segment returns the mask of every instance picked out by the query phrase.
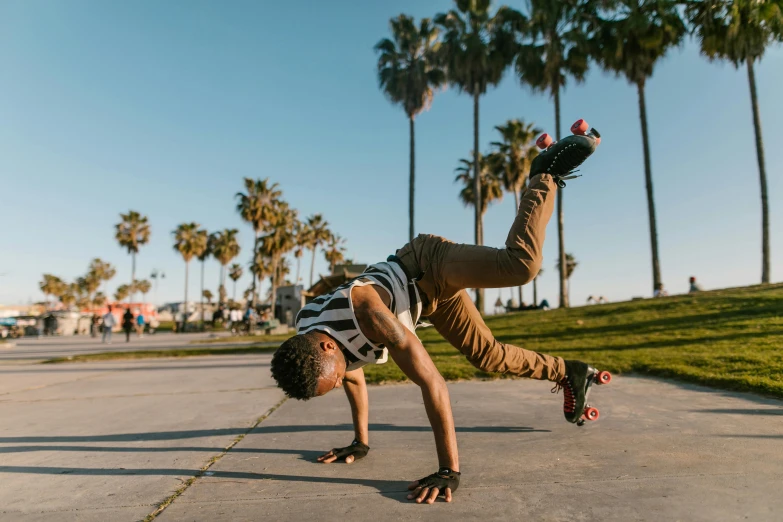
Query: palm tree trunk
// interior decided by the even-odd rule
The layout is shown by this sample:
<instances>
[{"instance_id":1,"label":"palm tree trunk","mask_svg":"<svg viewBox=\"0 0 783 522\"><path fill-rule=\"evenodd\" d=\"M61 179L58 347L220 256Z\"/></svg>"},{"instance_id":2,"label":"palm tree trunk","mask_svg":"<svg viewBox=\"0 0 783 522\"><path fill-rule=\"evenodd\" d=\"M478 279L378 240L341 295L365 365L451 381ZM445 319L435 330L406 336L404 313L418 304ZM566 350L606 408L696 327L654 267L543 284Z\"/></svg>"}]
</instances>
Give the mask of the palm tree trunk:
<instances>
[{"instance_id":1,"label":"palm tree trunk","mask_svg":"<svg viewBox=\"0 0 783 522\"><path fill-rule=\"evenodd\" d=\"M297 285L299 284L300 274L301 256L300 256L298 257L297 258L297 267L295 283L293 284Z\"/></svg>"},{"instance_id":2,"label":"palm tree trunk","mask_svg":"<svg viewBox=\"0 0 783 522\"><path fill-rule=\"evenodd\" d=\"M537 275L533 280L533 297L534 301L533 304L534 306L538 306L537 292Z\"/></svg>"},{"instance_id":3,"label":"palm tree trunk","mask_svg":"<svg viewBox=\"0 0 783 522\"><path fill-rule=\"evenodd\" d=\"M201 281L200 304L201 308L200 321L200 328L203 332L204 326L204 269L205 262L201 260Z\"/></svg>"},{"instance_id":4,"label":"palm tree trunk","mask_svg":"<svg viewBox=\"0 0 783 522\"><path fill-rule=\"evenodd\" d=\"M564 223L563 200L563 190L557 189L557 209L558 237L559 259L559 278L560 286L559 290L560 304L561 309L569 307L568 295L566 288L566 261L564 241ZM560 95L559 86L554 88L555 116L556 139L561 140L560 103Z\"/></svg>"},{"instance_id":5,"label":"palm tree trunk","mask_svg":"<svg viewBox=\"0 0 783 522\"><path fill-rule=\"evenodd\" d=\"M409 119L410 135L410 157L409 180L409 238L412 242L415 233L414 220L415 173L415 140L414 117L410 115Z\"/></svg>"},{"instance_id":6,"label":"palm tree trunk","mask_svg":"<svg viewBox=\"0 0 783 522\"><path fill-rule=\"evenodd\" d=\"M132 256L132 276L129 294L129 304L132 303L134 295L134 287L136 267L136 256L135 252L131 254Z\"/></svg>"},{"instance_id":7,"label":"palm tree trunk","mask_svg":"<svg viewBox=\"0 0 783 522\"><path fill-rule=\"evenodd\" d=\"M185 283L184 297L183 310L182 331L179 333L185 333L185 326L187 322L188 314L188 286L189 266L189 262L186 262Z\"/></svg>"},{"instance_id":8,"label":"palm tree trunk","mask_svg":"<svg viewBox=\"0 0 783 522\"><path fill-rule=\"evenodd\" d=\"M233 295L232 300L235 301L236 301L236 279L235 281L232 277L233 285Z\"/></svg>"},{"instance_id":9,"label":"palm tree trunk","mask_svg":"<svg viewBox=\"0 0 783 522\"><path fill-rule=\"evenodd\" d=\"M767 183L761 125L757 95L754 67L752 58L748 58L747 64L754 125L761 191L762 215L762 284L770 283L770 254L769 231L769 214L767 190Z\"/></svg>"},{"instance_id":10,"label":"palm tree trunk","mask_svg":"<svg viewBox=\"0 0 783 522\"><path fill-rule=\"evenodd\" d=\"M251 304L255 306L256 300L256 294L257 284L256 286L257 276L254 270L253 275L252 291L251 300ZM253 254L251 262L255 264L255 260L258 248L259 232L257 229L255 232L255 236Z\"/></svg>"},{"instance_id":11,"label":"palm tree trunk","mask_svg":"<svg viewBox=\"0 0 783 522\"><path fill-rule=\"evenodd\" d=\"M481 207L480 203L481 199L481 191L479 169L479 93L478 86L474 86L474 149L473 153L474 173L474 198L475 220L475 240L477 245L483 245L483 233L481 224L482 218ZM476 288L476 306L480 313L484 313L484 293L483 289Z\"/></svg>"},{"instance_id":12,"label":"palm tree trunk","mask_svg":"<svg viewBox=\"0 0 783 522\"><path fill-rule=\"evenodd\" d=\"M313 246L312 250L311 263L310 276L310 280L309 287L311 288L313 285L314 269L316 246Z\"/></svg>"},{"instance_id":13,"label":"palm tree trunk","mask_svg":"<svg viewBox=\"0 0 783 522\"><path fill-rule=\"evenodd\" d=\"M515 206L514 205L515 213L515 219L518 212L519 206L519 194L516 190L512 190L514 198ZM518 288L519 302L520 307L523 301L523 289L521 284Z\"/></svg>"},{"instance_id":14,"label":"palm tree trunk","mask_svg":"<svg viewBox=\"0 0 783 522\"><path fill-rule=\"evenodd\" d=\"M279 254L274 254L272 260L273 266L272 266L271 289L271 302L270 300L271 307L272 317L275 318L276 308L276 296L278 281L278 276Z\"/></svg>"},{"instance_id":15,"label":"palm tree trunk","mask_svg":"<svg viewBox=\"0 0 783 522\"><path fill-rule=\"evenodd\" d=\"M655 211L650 155L646 106L644 87L644 81L637 83L639 103L640 120L642 129L643 147L646 189L648 205L653 275L653 293L661 283L656 216Z\"/></svg>"}]
</instances>

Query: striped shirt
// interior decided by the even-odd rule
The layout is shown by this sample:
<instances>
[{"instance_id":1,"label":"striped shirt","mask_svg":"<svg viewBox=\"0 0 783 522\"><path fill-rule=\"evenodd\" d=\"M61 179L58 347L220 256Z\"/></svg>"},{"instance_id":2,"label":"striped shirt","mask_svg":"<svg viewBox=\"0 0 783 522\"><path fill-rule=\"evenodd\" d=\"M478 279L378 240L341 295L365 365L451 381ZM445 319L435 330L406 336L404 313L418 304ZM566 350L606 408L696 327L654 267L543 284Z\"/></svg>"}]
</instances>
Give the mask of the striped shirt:
<instances>
[{"instance_id":1,"label":"striped shirt","mask_svg":"<svg viewBox=\"0 0 783 522\"><path fill-rule=\"evenodd\" d=\"M382 364L388 360L388 351L383 345L373 343L361 332L353 310L351 299L351 290L356 287L370 285L378 286L386 291L390 300L389 309L407 329L414 333L421 313L421 300L415 283L408 279L401 266L394 262L382 262L370 266L358 277L343 284L330 293L316 298L300 310L296 319L297 334L303 334L312 331L320 331L329 335L341 344L348 363L347 370L353 370L368 364Z\"/></svg>"}]
</instances>

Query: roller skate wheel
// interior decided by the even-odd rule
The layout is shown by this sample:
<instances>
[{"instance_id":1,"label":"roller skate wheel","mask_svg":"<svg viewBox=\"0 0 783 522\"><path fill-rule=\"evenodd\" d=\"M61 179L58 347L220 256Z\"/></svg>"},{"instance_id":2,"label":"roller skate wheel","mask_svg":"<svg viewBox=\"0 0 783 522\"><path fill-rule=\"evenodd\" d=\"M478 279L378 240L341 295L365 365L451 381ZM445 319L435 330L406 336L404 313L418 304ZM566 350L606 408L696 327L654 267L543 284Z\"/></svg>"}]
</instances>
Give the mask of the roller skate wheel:
<instances>
[{"instance_id":1,"label":"roller skate wheel","mask_svg":"<svg viewBox=\"0 0 783 522\"><path fill-rule=\"evenodd\" d=\"M598 385L599 384L608 384L611 382L612 378L611 374L607 371L601 371L596 376Z\"/></svg>"},{"instance_id":2,"label":"roller skate wheel","mask_svg":"<svg viewBox=\"0 0 783 522\"><path fill-rule=\"evenodd\" d=\"M589 407L585 409L584 413L584 417L588 420L593 421L598 420L599 416L600 416L599 411L598 409L591 407Z\"/></svg>"},{"instance_id":3,"label":"roller skate wheel","mask_svg":"<svg viewBox=\"0 0 783 522\"><path fill-rule=\"evenodd\" d=\"M571 130L572 134L579 135L585 135L589 127L588 123L583 119L579 119L571 126Z\"/></svg>"},{"instance_id":4,"label":"roller skate wheel","mask_svg":"<svg viewBox=\"0 0 783 522\"><path fill-rule=\"evenodd\" d=\"M552 137L546 133L544 133L537 139L536 144L539 148L543 150L549 147L553 142Z\"/></svg>"}]
</instances>

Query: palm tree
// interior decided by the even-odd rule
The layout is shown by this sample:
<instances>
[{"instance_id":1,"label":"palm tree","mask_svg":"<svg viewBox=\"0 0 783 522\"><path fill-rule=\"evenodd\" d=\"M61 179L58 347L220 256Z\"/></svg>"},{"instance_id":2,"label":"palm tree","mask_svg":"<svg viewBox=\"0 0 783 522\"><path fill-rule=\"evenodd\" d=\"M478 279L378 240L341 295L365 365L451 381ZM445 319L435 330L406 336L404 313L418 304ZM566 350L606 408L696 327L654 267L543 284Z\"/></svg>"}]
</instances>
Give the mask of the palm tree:
<instances>
[{"instance_id":1,"label":"palm tree","mask_svg":"<svg viewBox=\"0 0 783 522\"><path fill-rule=\"evenodd\" d=\"M377 67L379 86L392 103L401 105L409 119L410 145L409 190L409 239L414 239L415 153L415 130L414 120L417 115L430 107L436 89L444 84L446 79L444 70L438 64L439 44L437 40L439 32L429 18L423 18L417 28L414 18L404 15L400 15L390 21L392 39L385 38L376 43L375 50L379 55Z\"/></svg>"},{"instance_id":2,"label":"palm tree","mask_svg":"<svg viewBox=\"0 0 783 522\"><path fill-rule=\"evenodd\" d=\"M311 260L310 281L309 285L312 287L314 283L314 269L316 249L327 243L332 236L328 222L324 220L322 214L318 213L307 218L306 223L309 230L308 236L308 245L311 250L312 256Z\"/></svg>"},{"instance_id":3,"label":"palm tree","mask_svg":"<svg viewBox=\"0 0 783 522\"><path fill-rule=\"evenodd\" d=\"M478 157L479 161L480 183L479 217L480 229L483 229L483 217L492 202L502 200L503 192L499 178L492 172L498 168L491 168L503 159L495 153L485 156L480 154ZM467 159L460 159L460 166L455 169L457 175L454 182L460 182L464 185L459 194L460 200L467 206L475 205L475 188L476 184L471 171L476 172L472 161Z\"/></svg>"},{"instance_id":4,"label":"palm tree","mask_svg":"<svg viewBox=\"0 0 783 522\"><path fill-rule=\"evenodd\" d=\"M189 264L193 257L196 257L206 249L207 236L200 233L199 224L193 222L180 224L173 233L175 242L174 249L180 253L186 265L185 278L184 308L182 331L184 333L188 315L188 286Z\"/></svg>"},{"instance_id":5,"label":"palm tree","mask_svg":"<svg viewBox=\"0 0 783 522\"><path fill-rule=\"evenodd\" d=\"M336 264L343 262L345 258L344 255L346 250L345 247L345 239L338 235L332 234L329 238L326 245L325 244L324 255L326 260L330 265L330 273L334 273Z\"/></svg>"},{"instance_id":6,"label":"palm tree","mask_svg":"<svg viewBox=\"0 0 783 522\"><path fill-rule=\"evenodd\" d=\"M88 268L88 272L95 275L99 280L104 283L104 295L106 292L105 283L112 279L116 273L115 268L110 263L102 261L100 258L94 258L91 262Z\"/></svg>"},{"instance_id":7,"label":"palm tree","mask_svg":"<svg viewBox=\"0 0 783 522\"><path fill-rule=\"evenodd\" d=\"M62 304L68 309L69 309L79 301L79 305L83 304L81 297L81 292L77 281L73 283L66 284L64 290L59 297Z\"/></svg>"},{"instance_id":8,"label":"palm tree","mask_svg":"<svg viewBox=\"0 0 783 522\"><path fill-rule=\"evenodd\" d=\"M221 265L219 290L218 292L221 297L221 304L225 293L226 265L239 255L241 249L237 239L238 229L225 229L215 233L211 237L213 255Z\"/></svg>"},{"instance_id":9,"label":"palm tree","mask_svg":"<svg viewBox=\"0 0 783 522\"><path fill-rule=\"evenodd\" d=\"M205 263L206 261L212 253L213 246L212 241L212 237L206 229L199 229L197 232L198 242L198 249L195 254L197 259L200 261L200 288L201 292L200 307L200 328L203 332L204 326L204 302L203 298Z\"/></svg>"},{"instance_id":10,"label":"palm tree","mask_svg":"<svg viewBox=\"0 0 783 522\"><path fill-rule=\"evenodd\" d=\"M625 77L637 89L643 146L643 151L651 246L653 274L653 290L661 283L657 227L652 178L645 92L647 80L652 76L655 64L672 48L680 44L686 33L686 26L680 15L677 0L615 0L608 19L600 19L592 53L603 68Z\"/></svg>"},{"instance_id":11,"label":"palm tree","mask_svg":"<svg viewBox=\"0 0 783 522\"><path fill-rule=\"evenodd\" d=\"M257 251L260 236L274 211L274 204L282 195L277 183L270 183L268 178L263 180L254 180L250 178L244 178L246 193L238 192L236 196L238 200L236 208L242 219L251 224L255 234L255 239L253 251ZM256 293L256 278L254 272L252 303L255 303Z\"/></svg>"},{"instance_id":12,"label":"palm tree","mask_svg":"<svg viewBox=\"0 0 783 522\"><path fill-rule=\"evenodd\" d=\"M526 42L520 47L515 63L515 69L522 83L528 85L535 91L550 93L554 101L556 138L561 139L560 93L566 84L567 78L571 76L578 82L582 82L588 67L588 40L583 26L593 18L593 0L527 0L528 24L525 29ZM565 262L563 194L559 189L557 201L559 258L564 266ZM560 307L567 307L566 278L564 273L560 273Z\"/></svg>"},{"instance_id":13,"label":"palm tree","mask_svg":"<svg viewBox=\"0 0 783 522\"><path fill-rule=\"evenodd\" d=\"M570 299L570 278L578 264L578 263L572 254L566 254L566 259L565 270L566 278L568 282L568 294ZM556 266L559 271L560 269L559 260Z\"/></svg>"},{"instance_id":14,"label":"palm tree","mask_svg":"<svg viewBox=\"0 0 783 522\"><path fill-rule=\"evenodd\" d=\"M211 300L213 296L212 292L208 289L204 289L202 292L202 296L206 299L208 304L211 305Z\"/></svg>"},{"instance_id":15,"label":"palm tree","mask_svg":"<svg viewBox=\"0 0 783 522\"><path fill-rule=\"evenodd\" d=\"M101 308L106 304L107 300L107 299L106 295L102 292L97 292L93 298L93 303L92 303L95 308Z\"/></svg>"},{"instance_id":16,"label":"palm tree","mask_svg":"<svg viewBox=\"0 0 783 522\"><path fill-rule=\"evenodd\" d=\"M115 292L114 296L116 301L120 302L127 298L130 293L130 287L126 283L122 285L118 286Z\"/></svg>"},{"instance_id":17,"label":"palm tree","mask_svg":"<svg viewBox=\"0 0 783 522\"><path fill-rule=\"evenodd\" d=\"M698 2L689 2L686 8L692 27L700 42L702 53L710 60L729 60L737 69L744 62L747 68L752 109L761 192L762 220L762 283L770 283L770 271L769 214L766 171L758 100L757 96L754 63L761 59L768 45L783 38L783 4L778 0L705 0Z\"/></svg>"},{"instance_id":18,"label":"palm tree","mask_svg":"<svg viewBox=\"0 0 783 522\"><path fill-rule=\"evenodd\" d=\"M271 260L271 274L272 278L271 303L273 312L276 302L276 291L279 283L278 274L278 266L283 256L294 248L295 244L294 230L297 219L297 211L290 208L287 203L278 200L275 205L275 212L271 217L268 223L267 234L260 238L259 252Z\"/></svg>"},{"instance_id":19,"label":"palm tree","mask_svg":"<svg viewBox=\"0 0 783 522\"><path fill-rule=\"evenodd\" d=\"M146 303L146 294L151 290L151 284L149 280L143 279L145 280L140 280L135 282L135 286L134 290L139 292L143 294L143 299Z\"/></svg>"},{"instance_id":20,"label":"palm tree","mask_svg":"<svg viewBox=\"0 0 783 522\"><path fill-rule=\"evenodd\" d=\"M499 178L505 190L513 194L515 203L514 207L515 217L518 210L520 194L528 179L531 162L538 154L538 149L535 144L535 139L542 131L534 126L517 119L507 121L505 125L496 126L495 128L501 135L503 141L491 143L495 150L496 160L490 166L494 171L495 176ZM521 284L518 288L520 304L523 300L523 293Z\"/></svg>"},{"instance_id":21,"label":"palm tree","mask_svg":"<svg viewBox=\"0 0 783 522\"><path fill-rule=\"evenodd\" d=\"M139 247L149 242L150 234L150 227L148 223L148 218L135 211L131 210L126 214L120 214L121 222L115 225L116 232L115 237L121 247L126 248L132 259L132 265L131 284L135 281L136 261L136 255L139 251ZM133 297L133 293L131 288L130 294L131 302Z\"/></svg>"},{"instance_id":22,"label":"palm tree","mask_svg":"<svg viewBox=\"0 0 783 522\"><path fill-rule=\"evenodd\" d=\"M43 274L43 280L39 283L39 287L46 297L50 296L59 298L67 289L67 285L59 277L49 274Z\"/></svg>"},{"instance_id":23,"label":"palm tree","mask_svg":"<svg viewBox=\"0 0 783 522\"><path fill-rule=\"evenodd\" d=\"M294 284L298 285L300 278L301 259L303 256L305 249L307 249L310 243L310 238L311 232L307 224L304 222L297 220L294 229L294 239L295 243L293 253L296 260L297 267L296 268L296 279Z\"/></svg>"},{"instance_id":24,"label":"palm tree","mask_svg":"<svg viewBox=\"0 0 783 522\"><path fill-rule=\"evenodd\" d=\"M243 274L243 270L241 265L235 263L230 266L229 271L229 277L233 282L233 289L232 300L236 301L236 284L237 280L241 278Z\"/></svg>"}]
</instances>

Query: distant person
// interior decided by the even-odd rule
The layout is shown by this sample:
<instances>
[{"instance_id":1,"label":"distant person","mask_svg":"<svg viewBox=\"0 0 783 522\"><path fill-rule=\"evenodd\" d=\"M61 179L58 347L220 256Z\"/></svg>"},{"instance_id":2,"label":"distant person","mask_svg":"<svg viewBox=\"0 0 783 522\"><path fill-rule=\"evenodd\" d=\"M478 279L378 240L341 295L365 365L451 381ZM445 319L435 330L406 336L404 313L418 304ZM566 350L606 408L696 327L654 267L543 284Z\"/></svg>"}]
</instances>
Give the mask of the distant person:
<instances>
[{"instance_id":1,"label":"distant person","mask_svg":"<svg viewBox=\"0 0 783 522\"><path fill-rule=\"evenodd\" d=\"M92 338L96 338L98 330L100 323L100 316L96 313L94 313L91 318L90 327L90 334Z\"/></svg>"},{"instance_id":2,"label":"distant person","mask_svg":"<svg viewBox=\"0 0 783 522\"><path fill-rule=\"evenodd\" d=\"M240 309L236 308L230 310L229 316L230 320L230 324L229 327L232 333L239 333L242 323L242 313Z\"/></svg>"},{"instance_id":3,"label":"distant person","mask_svg":"<svg viewBox=\"0 0 783 522\"><path fill-rule=\"evenodd\" d=\"M701 287L697 282L695 276L691 276L689 279L690 286L689 291L689 293L699 292L703 290L702 289Z\"/></svg>"},{"instance_id":4,"label":"distant person","mask_svg":"<svg viewBox=\"0 0 783 522\"><path fill-rule=\"evenodd\" d=\"M136 318L136 327L137 335L139 338L143 337L143 334L146 322L143 314L140 310Z\"/></svg>"},{"instance_id":5,"label":"distant person","mask_svg":"<svg viewBox=\"0 0 783 522\"><path fill-rule=\"evenodd\" d=\"M505 309L501 298L499 297L498 297L495 302L494 309L495 307L495 314L501 314L505 312Z\"/></svg>"},{"instance_id":6,"label":"distant person","mask_svg":"<svg viewBox=\"0 0 783 522\"><path fill-rule=\"evenodd\" d=\"M102 320L102 343L111 344L111 338L113 329L116 324L116 320L113 314L111 305L109 305L107 313L103 315Z\"/></svg>"},{"instance_id":7,"label":"distant person","mask_svg":"<svg viewBox=\"0 0 783 522\"><path fill-rule=\"evenodd\" d=\"M665 289L663 283L658 283L654 292L654 298L663 297L668 296L668 292Z\"/></svg>"},{"instance_id":8,"label":"distant person","mask_svg":"<svg viewBox=\"0 0 783 522\"><path fill-rule=\"evenodd\" d=\"M125 332L126 336L126 342L129 342L130 334L134 327L134 318L133 314L130 309L126 309L122 317L122 327Z\"/></svg>"},{"instance_id":9,"label":"distant person","mask_svg":"<svg viewBox=\"0 0 783 522\"><path fill-rule=\"evenodd\" d=\"M538 306L538 309L545 310L549 310L551 309L550 305L546 299L543 299Z\"/></svg>"}]
</instances>

